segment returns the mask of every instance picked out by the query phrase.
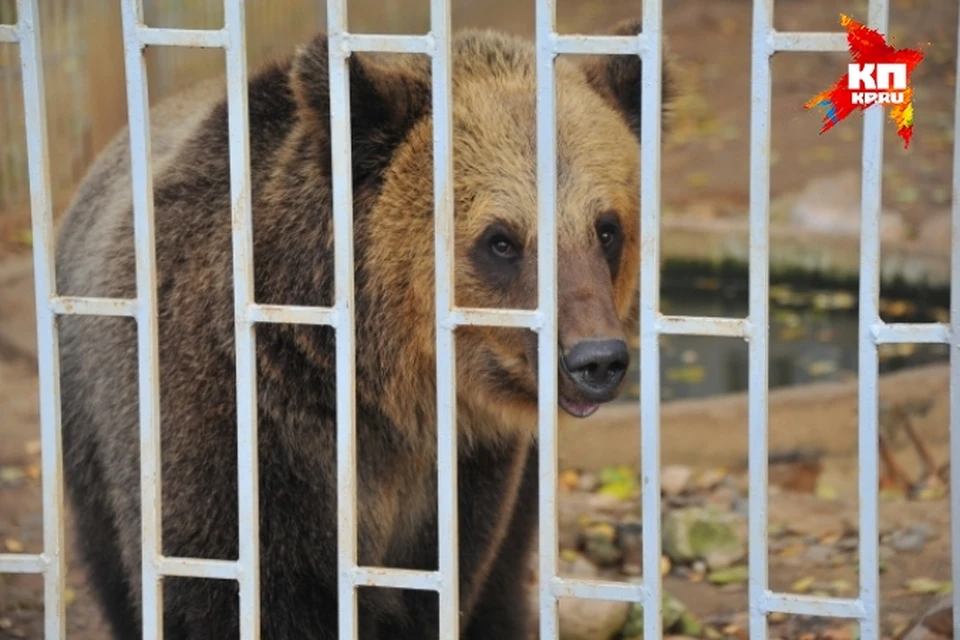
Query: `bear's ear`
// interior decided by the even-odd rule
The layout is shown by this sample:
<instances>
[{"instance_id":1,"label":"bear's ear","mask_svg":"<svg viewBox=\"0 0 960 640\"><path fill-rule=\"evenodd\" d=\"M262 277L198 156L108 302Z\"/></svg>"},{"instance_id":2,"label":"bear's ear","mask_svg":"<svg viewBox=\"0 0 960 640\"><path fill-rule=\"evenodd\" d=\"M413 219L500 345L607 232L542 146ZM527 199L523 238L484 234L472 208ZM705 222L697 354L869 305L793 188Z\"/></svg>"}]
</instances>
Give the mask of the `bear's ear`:
<instances>
[{"instance_id":1,"label":"bear's ear","mask_svg":"<svg viewBox=\"0 0 960 640\"><path fill-rule=\"evenodd\" d=\"M407 55L397 62L380 60L374 54L352 54L348 63L350 79L351 127L355 180L361 180L366 173L379 171L387 164L392 153L416 122L429 114L431 102L431 89L428 57ZM291 72L291 87L301 119L314 122L326 132L330 127L330 105L328 51L328 38L321 34L297 52Z\"/></svg>"},{"instance_id":2,"label":"bear's ear","mask_svg":"<svg viewBox=\"0 0 960 640\"><path fill-rule=\"evenodd\" d=\"M590 56L584 59L582 66L590 85L624 116L628 124L638 138L640 134L641 114L641 90L642 62L638 55L611 55L609 56ZM671 105L676 96L676 90L669 57L664 43L661 97L664 115L669 115ZM620 36L632 36L641 33L641 23L635 19L617 24L609 34Z\"/></svg>"}]
</instances>

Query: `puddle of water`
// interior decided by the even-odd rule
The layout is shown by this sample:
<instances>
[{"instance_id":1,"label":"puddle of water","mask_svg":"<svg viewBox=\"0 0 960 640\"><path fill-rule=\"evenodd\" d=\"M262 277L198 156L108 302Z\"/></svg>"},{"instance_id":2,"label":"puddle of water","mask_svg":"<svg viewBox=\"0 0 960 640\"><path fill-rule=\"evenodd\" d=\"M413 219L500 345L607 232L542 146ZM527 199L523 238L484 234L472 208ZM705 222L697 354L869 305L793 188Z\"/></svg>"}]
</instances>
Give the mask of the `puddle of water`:
<instances>
[{"instance_id":1,"label":"puddle of water","mask_svg":"<svg viewBox=\"0 0 960 640\"><path fill-rule=\"evenodd\" d=\"M769 389L817 382L855 380L858 360L858 325L856 293L811 290L805 291L773 287L770 300ZM688 336L663 336L661 340L661 400L666 401L684 398L704 397L743 391L748 388L748 344L741 339ZM664 291L662 310L665 314L716 317L747 317L748 307L743 287L713 285L699 291ZM948 345L882 345L880 351L880 374L905 368L949 360ZM910 322L947 321L946 308L901 300L885 300L881 301L881 315L885 321ZM636 401L639 395L639 353L635 347L631 354L628 388L621 397L622 401Z\"/></svg>"}]
</instances>

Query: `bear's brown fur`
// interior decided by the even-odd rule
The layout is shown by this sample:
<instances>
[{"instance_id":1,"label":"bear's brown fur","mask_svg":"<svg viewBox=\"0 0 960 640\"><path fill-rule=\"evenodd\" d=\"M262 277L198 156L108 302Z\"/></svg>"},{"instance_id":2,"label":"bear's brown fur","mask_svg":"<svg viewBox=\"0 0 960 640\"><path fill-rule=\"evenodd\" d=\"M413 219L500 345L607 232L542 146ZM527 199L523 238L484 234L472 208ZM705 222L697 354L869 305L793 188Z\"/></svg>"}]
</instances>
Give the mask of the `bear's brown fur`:
<instances>
[{"instance_id":1,"label":"bear's brown fur","mask_svg":"<svg viewBox=\"0 0 960 640\"><path fill-rule=\"evenodd\" d=\"M358 552L360 565L435 569L437 549L432 135L429 59L356 54L350 59L355 223ZM234 322L227 116L222 84L214 83L152 110L162 434L163 552L166 556L234 559L238 551ZM257 350L261 539L262 639L273 640L336 638L337 608L334 331L324 326L258 325ZM466 326L457 330L461 616L464 639L525 637L527 625L524 566L533 544L537 513L536 445L537 347L535 333L524 331ZM557 60L559 295L561 353L585 339L623 339L635 311L638 263L639 59ZM464 32L454 42L453 96L456 225L455 302L459 307L536 307L536 139L535 60L533 46L522 40L489 32ZM66 317L61 336L64 457L79 541L100 600L119 640L140 638L140 501L136 324L127 318ZM326 38L320 35L291 58L268 66L252 77L249 89L256 301L262 303L329 306L333 301L332 209ZM128 144L122 132L91 169L62 227L58 251L58 285L61 295L136 297ZM238 606L235 582L164 579L164 627L166 640L237 638ZM360 638L436 638L436 594L364 588L359 595ZM570 403L585 403L568 375L561 375L560 394ZM617 31L637 33L637 24Z\"/></svg>"}]
</instances>

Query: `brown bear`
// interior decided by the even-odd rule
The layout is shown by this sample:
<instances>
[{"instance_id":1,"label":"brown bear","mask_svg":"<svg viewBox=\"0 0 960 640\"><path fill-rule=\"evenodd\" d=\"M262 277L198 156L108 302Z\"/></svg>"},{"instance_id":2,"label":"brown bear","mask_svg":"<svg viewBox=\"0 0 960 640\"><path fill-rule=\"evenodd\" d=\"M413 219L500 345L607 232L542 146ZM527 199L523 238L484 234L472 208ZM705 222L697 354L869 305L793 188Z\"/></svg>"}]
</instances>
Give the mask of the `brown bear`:
<instances>
[{"instance_id":1,"label":"brown bear","mask_svg":"<svg viewBox=\"0 0 960 640\"><path fill-rule=\"evenodd\" d=\"M355 230L358 549L360 565L432 570L437 566L433 175L430 64L428 57L361 54L350 57ZM235 358L227 108L222 85L214 83L152 111L159 335L162 462L162 546L165 556L236 559L238 546ZM628 363L626 333L635 321L638 281L640 60L630 55L557 60L560 415L584 417L620 393ZM257 326L262 633L264 640L334 639L337 635L336 395L333 328L274 324ZM460 606L463 638L512 640L526 637L529 621L524 573L537 525L537 341L533 331L463 326L456 332L459 453ZM535 55L531 42L492 32L457 33L453 47L456 305L470 307L535 309L537 296L537 221ZM61 324L62 418L67 485L79 543L100 603L118 640L140 639L141 551L136 323L130 318L66 317ZM255 293L258 303L329 306L333 300L333 257L327 39L320 35L290 58L264 67L249 82ZM70 207L58 240L58 288L62 295L136 297L127 133L122 132L94 165ZM231 580L163 579L165 640L219 640L239 637L237 584ZM437 638L437 597L433 593L363 588L359 593L360 637L364 640ZM638 33L634 23L616 33Z\"/></svg>"}]
</instances>

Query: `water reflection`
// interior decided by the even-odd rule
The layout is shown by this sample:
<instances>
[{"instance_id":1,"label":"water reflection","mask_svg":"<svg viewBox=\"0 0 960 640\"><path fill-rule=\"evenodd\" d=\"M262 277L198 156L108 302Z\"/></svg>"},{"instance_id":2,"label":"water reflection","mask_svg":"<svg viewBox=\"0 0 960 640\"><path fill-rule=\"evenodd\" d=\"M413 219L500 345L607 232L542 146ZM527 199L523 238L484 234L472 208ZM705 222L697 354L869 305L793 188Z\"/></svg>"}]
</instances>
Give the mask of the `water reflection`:
<instances>
[{"instance_id":1,"label":"water reflection","mask_svg":"<svg viewBox=\"0 0 960 640\"><path fill-rule=\"evenodd\" d=\"M770 316L769 387L775 388L814 382L855 380L858 354L858 323L855 295L843 292L799 291L781 288L771 290ZM661 340L661 399L666 400L709 396L747 390L749 372L747 343L741 339L676 336L663 336ZM749 309L742 290L718 288L714 291L692 292L698 295L664 295L663 312L668 314L716 317L745 317ZM882 345L880 352L880 373L935 362L945 362L950 354L948 345ZM908 301L884 300L881 305L882 316L888 321L909 322L946 321L946 310L938 307L921 307ZM630 382L623 401L635 401L639 394L639 354L634 348L631 359Z\"/></svg>"}]
</instances>

